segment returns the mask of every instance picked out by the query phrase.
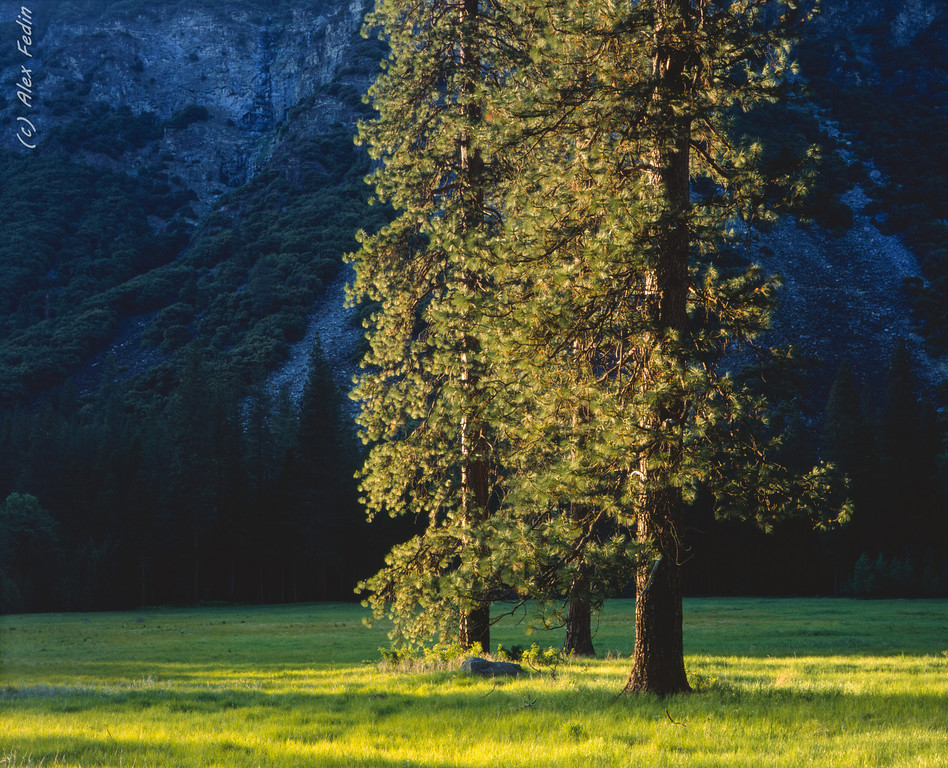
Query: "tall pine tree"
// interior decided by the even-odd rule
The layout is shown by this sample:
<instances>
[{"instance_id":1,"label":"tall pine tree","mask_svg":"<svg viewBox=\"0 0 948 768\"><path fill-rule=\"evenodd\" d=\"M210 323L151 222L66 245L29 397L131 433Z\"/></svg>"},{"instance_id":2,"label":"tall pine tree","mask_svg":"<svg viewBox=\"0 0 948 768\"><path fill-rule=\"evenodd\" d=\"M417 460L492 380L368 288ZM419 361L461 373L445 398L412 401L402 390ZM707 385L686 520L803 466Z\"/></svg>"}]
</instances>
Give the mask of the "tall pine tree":
<instances>
[{"instance_id":1,"label":"tall pine tree","mask_svg":"<svg viewBox=\"0 0 948 768\"><path fill-rule=\"evenodd\" d=\"M945 515L936 511L938 495L936 489L938 441L937 415L919 380L915 362L904 342L900 340L893 352L886 375L885 403L882 417L880 443L882 458L881 487L880 496L884 505L878 524L878 549L889 554L904 556L920 556L931 542L939 540L936 534L945 530L942 520Z\"/></svg>"},{"instance_id":2,"label":"tall pine tree","mask_svg":"<svg viewBox=\"0 0 948 768\"><path fill-rule=\"evenodd\" d=\"M766 519L775 516L788 480L775 475L758 442L765 405L735 383L722 363L729 351L766 329L774 285L753 266L729 275L715 265L724 247L741 248L746 227L772 215L764 203L778 179L764 178L758 170L759 147L734 137L734 113L779 97L788 67L788 31L801 17L793 2L644 0L633 4L565 2L549 4L547 33L533 51L532 66L511 76L497 110L505 144L520 148L518 171L505 196L505 240L497 275L504 289L494 345L517 422L511 429L511 493L549 504L562 493L594 520L610 520L613 546L602 552L632 554L620 533L628 529L653 556L638 558L635 657L626 690L671 693L689 690L683 662L681 576L684 510L702 484L713 488L721 510L765 496L753 512ZM565 533L575 554L594 539L582 524ZM703 195L694 195L693 181L703 178ZM800 187L784 184L789 195Z\"/></svg>"},{"instance_id":3,"label":"tall pine tree","mask_svg":"<svg viewBox=\"0 0 948 768\"><path fill-rule=\"evenodd\" d=\"M369 449L361 475L361 487L368 514L415 515L422 532L390 553L386 567L364 585L375 611L393 616L397 638L412 642L434 635L454 638L466 646L489 644L492 580L480 531L497 494L498 466L493 456L491 428L485 417L489 383L481 334L481 298L491 287L492 244L497 226L496 184L503 167L484 139L484 91L497 87L508 65L512 26L498 3L467 0L461 2L380 0L366 27L386 37L391 53L369 94L379 117L360 126L360 137L380 164L373 176L377 198L396 209L395 220L375 234L362 237L352 298L377 302L379 308L368 321L369 348L355 393L363 408L359 421Z\"/></svg>"}]
</instances>

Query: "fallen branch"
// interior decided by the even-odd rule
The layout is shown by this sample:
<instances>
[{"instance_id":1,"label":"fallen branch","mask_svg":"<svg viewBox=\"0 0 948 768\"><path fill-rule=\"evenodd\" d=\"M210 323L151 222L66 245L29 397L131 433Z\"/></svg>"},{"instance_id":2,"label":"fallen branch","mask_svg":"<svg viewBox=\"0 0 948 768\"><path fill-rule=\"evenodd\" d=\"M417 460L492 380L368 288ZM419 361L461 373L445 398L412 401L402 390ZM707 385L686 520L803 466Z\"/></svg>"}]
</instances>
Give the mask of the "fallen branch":
<instances>
[{"instance_id":1,"label":"fallen branch","mask_svg":"<svg viewBox=\"0 0 948 768\"><path fill-rule=\"evenodd\" d=\"M665 713L668 718L670 722L677 726L686 727L685 723L681 722L675 721L670 714L667 708L664 709Z\"/></svg>"}]
</instances>

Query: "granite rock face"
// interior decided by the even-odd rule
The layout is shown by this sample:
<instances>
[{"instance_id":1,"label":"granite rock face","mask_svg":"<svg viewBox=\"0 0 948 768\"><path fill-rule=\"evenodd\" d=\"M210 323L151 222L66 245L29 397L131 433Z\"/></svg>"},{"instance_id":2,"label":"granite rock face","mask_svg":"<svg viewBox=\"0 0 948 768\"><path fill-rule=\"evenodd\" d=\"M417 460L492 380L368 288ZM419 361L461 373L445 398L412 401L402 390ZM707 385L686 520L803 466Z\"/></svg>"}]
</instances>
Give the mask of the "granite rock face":
<instances>
[{"instance_id":1,"label":"granite rock face","mask_svg":"<svg viewBox=\"0 0 948 768\"><path fill-rule=\"evenodd\" d=\"M27 4L0 0L0 84L0 138L0 147L21 151L15 128L17 116L28 112L39 133L39 153L60 142L92 113L109 120L121 111L133 116L154 115L155 132L133 146L76 144L75 159L131 173L158 167L178 188L193 191L194 228L222 195L246 183L263 169L279 171L295 183L303 141L341 124L352 131L362 108L360 98L378 71L379 45L357 35L372 0L321 0L265 6L244 0L169 2L83 0ZM923 357L926 379L937 382L948 376L944 361L925 360L910 305L901 289L904 280L920 280L915 257L894 238L882 235L868 214L856 188L844 199L854 212L854 226L839 240L785 221L762 241L764 267L784 275L783 306L776 318L778 341L792 340L804 353L822 358L828 379L842 358L854 358L867 373L883 369L894 338L907 338ZM821 73L843 86L867 84L948 103L948 8L943 0L822 0L822 13L812 22L811 33L834 42ZM321 299L304 342L295 347L287 364L273 374L273 386L301 376L316 334L340 359L332 365L340 387L347 389L354 371L350 359L360 332L348 326L341 281ZM18 101L14 85L23 66L30 67L34 93L29 108ZM14 21L29 6L30 57L18 50L17 42L26 31ZM925 67L900 67L901 57L916 49L928 51ZM206 119L176 120L190 108L201 109ZM156 232L168 223L152 221Z\"/></svg>"},{"instance_id":2,"label":"granite rock face","mask_svg":"<svg viewBox=\"0 0 948 768\"><path fill-rule=\"evenodd\" d=\"M198 195L195 207L202 214L219 194L245 183L274 153L281 142L293 133L319 133L323 127L353 120L353 105L376 71L376 64L357 61L354 51L365 10L364 0L328 0L270 12L242 3L141 4L139 10L128 10L130 3L35 3L29 18L33 43L31 59L16 49L19 27L10 25L7 42L0 40L0 82L12 83L24 62L32 69L36 88L30 115L40 135L40 143L68 129L78 113L95 105L105 114L124 109L135 115L154 113L160 127L160 137L117 156L83 149L86 161L130 169L159 161ZM5 124L24 111L11 87L0 99L0 117ZM171 119L192 105L206 110L207 118L176 127ZM0 0L0 19L12 21L21 15L22 3ZM0 133L0 147L19 148L14 129Z\"/></svg>"},{"instance_id":3,"label":"granite rock face","mask_svg":"<svg viewBox=\"0 0 948 768\"><path fill-rule=\"evenodd\" d=\"M821 13L813 20L813 34L833 42L825 74L842 86L873 86L888 92L896 91L938 101L942 104L948 103L948 82L944 69L948 61L948 7L943 0L823 0ZM913 61L921 51L932 65L919 67Z\"/></svg>"}]
</instances>

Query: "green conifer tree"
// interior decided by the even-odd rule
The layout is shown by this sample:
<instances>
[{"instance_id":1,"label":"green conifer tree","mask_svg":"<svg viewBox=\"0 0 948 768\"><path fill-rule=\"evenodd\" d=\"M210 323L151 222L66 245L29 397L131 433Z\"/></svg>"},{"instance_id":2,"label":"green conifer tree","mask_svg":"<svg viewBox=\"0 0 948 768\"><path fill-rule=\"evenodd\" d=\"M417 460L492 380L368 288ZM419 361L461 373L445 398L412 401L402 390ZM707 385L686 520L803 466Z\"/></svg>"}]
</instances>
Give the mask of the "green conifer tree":
<instances>
[{"instance_id":1,"label":"green conifer tree","mask_svg":"<svg viewBox=\"0 0 948 768\"><path fill-rule=\"evenodd\" d=\"M339 392L318 338L313 347L307 380L300 402L300 426L293 458L295 472L287 470L288 480L295 479L287 531L301 539L295 546L304 546L303 553L317 579L321 599L334 599L343 594L342 583L347 582L346 591L351 591L353 580L347 581L355 548L356 532L361 521L356 507L353 474L357 463L350 427L341 417Z\"/></svg>"},{"instance_id":2,"label":"green conifer tree","mask_svg":"<svg viewBox=\"0 0 948 768\"><path fill-rule=\"evenodd\" d=\"M911 555L920 556L939 530L944 530L941 520L944 516L942 512L936 511L938 495L936 489L937 465L936 461L939 445L937 414L918 376L916 364L904 341L900 340L894 349L886 374L885 402L881 422L880 447L882 471L880 495L883 505L877 527L877 546L879 551L901 556Z\"/></svg>"},{"instance_id":3,"label":"green conifer tree","mask_svg":"<svg viewBox=\"0 0 948 768\"><path fill-rule=\"evenodd\" d=\"M423 532L391 552L386 568L365 584L376 613L390 613L403 640L453 634L466 644L486 641L490 593L500 585L563 607L577 648L586 648L590 609L636 564L636 653L626 690L672 693L689 690L683 662L681 580L683 515L701 484L715 493L719 510L738 508L767 522L786 509L789 481L768 459L759 441L766 405L738 384L721 364L727 353L766 329L775 284L754 267L726 274L714 264L721 249L742 246L748 227L772 215L767 200L781 183L788 196L802 191L801 182L763 177L759 170L760 147L735 138L734 112L783 95L790 29L803 16L793 0L646 0L631 4L527 1L507 4L380 1L371 22L383 28L393 51L371 94L380 118L362 127L362 137L382 164L374 176L378 197L398 211L392 224L362 241L353 296L380 304L368 324L370 347L355 395L363 404L361 423L370 450L361 476L368 513L412 514L423 522ZM697 197L691 182L703 178Z\"/></svg>"},{"instance_id":4,"label":"green conifer tree","mask_svg":"<svg viewBox=\"0 0 948 768\"><path fill-rule=\"evenodd\" d=\"M822 458L831 463L838 476L835 484L837 494L846 493L853 501L853 524L846 539L855 540L856 551L849 553L850 561L861 552L877 549L876 542L885 538L885 511L880 505L879 466L875 436L855 377L848 363L844 362L840 366L826 402L823 433Z\"/></svg>"},{"instance_id":5,"label":"green conifer tree","mask_svg":"<svg viewBox=\"0 0 948 768\"><path fill-rule=\"evenodd\" d=\"M773 215L764 202L774 185L789 180L764 178L758 169L759 146L738 140L732 127L734 112L780 96L788 65L788 31L802 16L794 2L646 0L634 4L552 2L543 15L549 26L532 53L532 66L511 75L493 112L503 145L517 147L518 172L505 190L505 242L494 275L498 285L493 365L506 379L502 392L511 398L508 411L519 416L509 431L510 499L529 498L536 507L554 508L565 498L596 519L610 519L613 538L602 550L620 561L635 554L620 534L629 530L653 555L638 564L635 655L626 690L672 693L689 690L683 662L681 580L683 514L701 483L716 491L719 508L753 505L752 498L765 496L751 512L770 519L782 505L787 478L776 475L757 442L765 404L740 387L720 364L726 353L766 329L774 285L755 266L727 275L714 264L724 246L741 247L747 227ZM577 556L592 540L584 526L569 527L560 515L561 544ZM691 182L701 177L705 194L694 196ZM782 184L788 196L802 191L795 182ZM578 403L586 416L574 419Z\"/></svg>"},{"instance_id":6,"label":"green conifer tree","mask_svg":"<svg viewBox=\"0 0 948 768\"><path fill-rule=\"evenodd\" d=\"M489 609L493 585L488 550L482 545L481 524L489 517L498 482L498 467L493 455L491 426L485 417L490 381L480 338L482 296L491 289L492 244L497 226L496 185L504 166L484 140L484 92L497 86L508 66L512 26L499 3L466 0L462 2L379 0L366 29L379 32L390 44L390 54L369 95L379 117L360 126L360 139L380 163L372 178L378 199L393 206L397 217L375 234L361 237L352 299L378 302L379 308L368 320L369 350L354 394L363 408L359 421L369 449L361 474L361 487L368 514L412 515L425 522L421 534L390 552L386 568L363 585L376 612L392 615L398 640L417 641L435 635L454 638L466 646L489 644Z\"/></svg>"}]
</instances>

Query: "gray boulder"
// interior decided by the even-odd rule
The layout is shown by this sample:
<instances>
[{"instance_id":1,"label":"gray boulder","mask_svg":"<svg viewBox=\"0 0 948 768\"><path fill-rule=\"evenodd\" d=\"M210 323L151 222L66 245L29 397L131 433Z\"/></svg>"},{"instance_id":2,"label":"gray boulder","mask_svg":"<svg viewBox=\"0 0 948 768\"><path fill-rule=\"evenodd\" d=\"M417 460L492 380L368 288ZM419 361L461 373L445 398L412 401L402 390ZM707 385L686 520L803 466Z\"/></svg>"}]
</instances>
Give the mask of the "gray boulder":
<instances>
[{"instance_id":1,"label":"gray boulder","mask_svg":"<svg viewBox=\"0 0 948 768\"><path fill-rule=\"evenodd\" d=\"M464 660L461 665L461 670L471 675L475 675L485 677L515 677L522 673L523 669L519 664L506 662L492 661L477 657L471 657Z\"/></svg>"}]
</instances>

